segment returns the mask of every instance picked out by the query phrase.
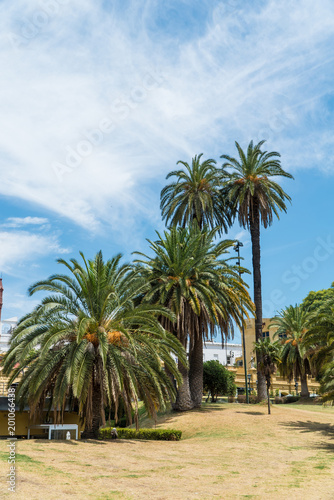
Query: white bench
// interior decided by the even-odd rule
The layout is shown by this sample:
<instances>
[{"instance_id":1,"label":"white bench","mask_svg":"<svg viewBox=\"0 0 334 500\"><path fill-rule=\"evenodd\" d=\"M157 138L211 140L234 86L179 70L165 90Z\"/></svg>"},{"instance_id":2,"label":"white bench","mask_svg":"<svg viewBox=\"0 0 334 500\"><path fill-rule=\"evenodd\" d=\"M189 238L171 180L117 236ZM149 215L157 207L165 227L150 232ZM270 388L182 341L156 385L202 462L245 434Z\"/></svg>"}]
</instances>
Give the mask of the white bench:
<instances>
[{"instance_id":1,"label":"white bench","mask_svg":"<svg viewBox=\"0 0 334 500\"><path fill-rule=\"evenodd\" d=\"M76 424L41 424L39 425L33 425L28 427L28 431L27 438L30 439L30 429L36 428L38 429L45 428L43 429L48 429L48 439L52 440L52 432L62 430L66 431L71 430L75 430L76 436L75 438L77 441L78 437L78 425Z\"/></svg>"}]
</instances>

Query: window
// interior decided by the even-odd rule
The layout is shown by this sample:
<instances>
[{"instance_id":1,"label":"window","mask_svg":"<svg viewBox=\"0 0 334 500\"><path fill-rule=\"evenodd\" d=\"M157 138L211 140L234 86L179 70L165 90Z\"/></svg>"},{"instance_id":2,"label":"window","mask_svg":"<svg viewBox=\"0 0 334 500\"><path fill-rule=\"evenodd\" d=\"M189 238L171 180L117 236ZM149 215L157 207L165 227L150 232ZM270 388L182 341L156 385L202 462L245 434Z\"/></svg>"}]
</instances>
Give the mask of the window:
<instances>
[{"instance_id":1,"label":"window","mask_svg":"<svg viewBox=\"0 0 334 500\"><path fill-rule=\"evenodd\" d=\"M287 338L287 334L285 333L279 333L279 339L286 339Z\"/></svg>"},{"instance_id":2,"label":"window","mask_svg":"<svg viewBox=\"0 0 334 500\"><path fill-rule=\"evenodd\" d=\"M262 332L262 336L265 340L265 338L269 338L269 331L265 331L267 332Z\"/></svg>"},{"instance_id":3,"label":"window","mask_svg":"<svg viewBox=\"0 0 334 500\"><path fill-rule=\"evenodd\" d=\"M237 362L237 366L240 367L244 366L243 365L243 361L242 360L238 360Z\"/></svg>"},{"instance_id":4,"label":"window","mask_svg":"<svg viewBox=\"0 0 334 500\"><path fill-rule=\"evenodd\" d=\"M217 360L218 360L218 354L214 354L214 359Z\"/></svg>"},{"instance_id":5,"label":"window","mask_svg":"<svg viewBox=\"0 0 334 500\"><path fill-rule=\"evenodd\" d=\"M231 363L231 356L229 355L227 355L227 364L230 365Z\"/></svg>"}]
</instances>

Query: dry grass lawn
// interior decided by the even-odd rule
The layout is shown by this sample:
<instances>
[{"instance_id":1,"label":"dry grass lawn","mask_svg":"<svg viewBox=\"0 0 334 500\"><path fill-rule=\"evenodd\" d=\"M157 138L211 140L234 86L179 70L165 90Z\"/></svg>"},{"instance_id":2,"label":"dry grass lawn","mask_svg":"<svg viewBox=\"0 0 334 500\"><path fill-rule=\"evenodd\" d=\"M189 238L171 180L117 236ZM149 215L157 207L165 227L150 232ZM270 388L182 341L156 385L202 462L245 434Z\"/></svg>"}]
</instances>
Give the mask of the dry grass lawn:
<instances>
[{"instance_id":1,"label":"dry grass lawn","mask_svg":"<svg viewBox=\"0 0 334 500\"><path fill-rule=\"evenodd\" d=\"M102 499L234 499L238 498L271 499L334 499L334 408L319 409L313 412L308 406L302 409L287 405L279 405L274 407L270 416L266 414L266 408L258 405L219 404L205 406L199 411L194 411L184 414L171 414L160 419L159 426L167 428L175 428L183 430L183 439L179 442L139 441L93 442L17 441L17 488L15 494L6 493L5 476L8 472L6 441L0 441L1 471L3 483L0 493L1 499L11 495L16 499Z\"/></svg>"}]
</instances>

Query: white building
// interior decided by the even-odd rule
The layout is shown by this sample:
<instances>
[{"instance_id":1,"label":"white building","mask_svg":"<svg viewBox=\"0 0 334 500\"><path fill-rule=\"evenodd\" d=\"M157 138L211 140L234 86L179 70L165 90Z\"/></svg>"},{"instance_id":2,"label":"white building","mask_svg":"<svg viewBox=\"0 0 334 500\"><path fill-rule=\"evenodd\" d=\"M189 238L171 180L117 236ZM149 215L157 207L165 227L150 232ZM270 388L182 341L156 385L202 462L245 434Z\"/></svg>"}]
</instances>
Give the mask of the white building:
<instances>
[{"instance_id":1,"label":"white building","mask_svg":"<svg viewBox=\"0 0 334 500\"><path fill-rule=\"evenodd\" d=\"M8 350L11 333L16 326L18 321L18 317L15 317L4 320L0 320L0 353L6 352Z\"/></svg>"},{"instance_id":2,"label":"white building","mask_svg":"<svg viewBox=\"0 0 334 500\"><path fill-rule=\"evenodd\" d=\"M211 341L205 341L203 348L203 361L217 360L223 365L234 366L236 358L241 357L242 355L242 344L230 343L224 344Z\"/></svg>"}]
</instances>

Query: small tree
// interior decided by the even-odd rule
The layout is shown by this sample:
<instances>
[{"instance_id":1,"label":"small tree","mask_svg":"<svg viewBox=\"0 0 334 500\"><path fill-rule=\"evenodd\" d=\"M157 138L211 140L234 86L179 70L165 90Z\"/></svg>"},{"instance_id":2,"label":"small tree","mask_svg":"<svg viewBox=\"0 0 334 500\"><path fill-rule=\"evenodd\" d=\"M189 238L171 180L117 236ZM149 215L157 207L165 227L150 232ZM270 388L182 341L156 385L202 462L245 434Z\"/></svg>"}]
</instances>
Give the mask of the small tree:
<instances>
[{"instance_id":1,"label":"small tree","mask_svg":"<svg viewBox=\"0 0 334 500\"><path fill-rule=\"evenodd\" d=\"M211 360L203 363L203 381L204 389L210 392L211 396L211 401L216 403L218 395L226 395L231 396L235 394L236 390L236 386L234 382L235 375L227 370L218 360Z\"/></svg>"},{"instance_id":2,"label":"small tree","mask_svg":"<svg viewBox=\"0 0 334 500\"><path fill-rule=\"evenodd\" d=\"M261 359L258 364L258 368L266 380L267 391L268 405L268 414L271 414L270 407L270 397L269 393L271 384L271 376L275 373L277 368L277 364L280 363L280 348L277 342L271 342L269 338L264 339L260 339L254 343L254 349L257 355L257 359Z\"/></svg>"}]
</instances>

